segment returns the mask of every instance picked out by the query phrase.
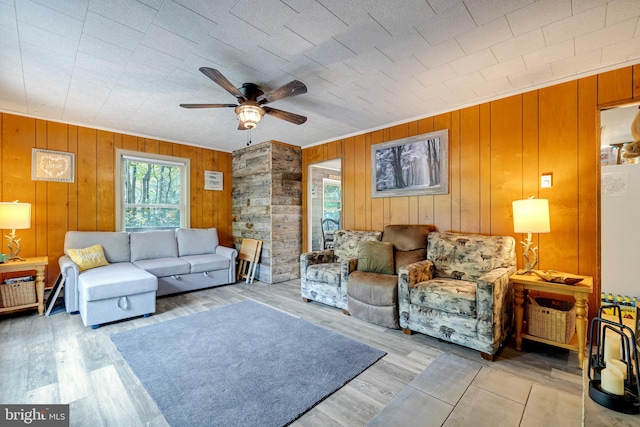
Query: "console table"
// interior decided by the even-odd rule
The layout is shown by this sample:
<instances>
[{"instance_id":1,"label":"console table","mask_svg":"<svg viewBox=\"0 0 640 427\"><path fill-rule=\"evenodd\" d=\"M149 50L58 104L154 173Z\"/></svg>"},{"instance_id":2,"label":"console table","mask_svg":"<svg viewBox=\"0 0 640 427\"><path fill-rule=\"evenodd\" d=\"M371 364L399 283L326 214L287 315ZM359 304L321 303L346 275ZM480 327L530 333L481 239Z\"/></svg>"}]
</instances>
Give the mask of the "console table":
<instances>
[{"instance_id":1,"label":"console table","mask_svg":"<svg viewBox=\"0 0 640 427\"><path fill-rule=\"evenodd\" d=\"M37 308L39 315L43 315L44 311L44 305L45 269L48 264L48 259L47 255L42 257L35 257L27 258L23 261L11 261L4 263L0 263L0 273L36 271L36 279L35 283L36 289L36 295L37 301L34 303L22 305L3 308L0 308L0 313L8 312L30 308Z\"/></svg>"},{"instance_id":2,"label":"console table","mask_svg":"<svg viewBox=\"0 0 640 427\"><path fill-rule=\"evenodd\" d=\"M522 275L514 274L510 279L514 287L515 295L515 307L516 349L520 351L523 338L551 345L576 351L578 352L578 364L581 369L585 358L587 320L587 303L588 295L593 292L593 281L592 277L587 276L580 282L574 285L569 285L547 282L534 275ZM573 296L575 300L576 324L576 333L568 344L553 341L527 334L522 334L522 327L524 307L525 290L528 291L532 290L556 294L567 295Z\"/></svg>"}]
</instances>

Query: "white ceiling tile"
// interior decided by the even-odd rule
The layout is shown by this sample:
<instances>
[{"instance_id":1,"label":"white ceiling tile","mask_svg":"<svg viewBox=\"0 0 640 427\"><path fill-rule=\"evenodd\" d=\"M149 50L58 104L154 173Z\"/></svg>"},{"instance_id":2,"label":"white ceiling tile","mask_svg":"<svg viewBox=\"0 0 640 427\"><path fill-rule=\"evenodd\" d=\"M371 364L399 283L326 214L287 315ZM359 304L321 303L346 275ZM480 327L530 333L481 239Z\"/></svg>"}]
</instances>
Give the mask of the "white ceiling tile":
<instances>
[{"instance_id":1,"label":"white ceiling tile","mask_svg":"<svg viewBox=\"0 0 640 427\"><path fill-rule=\"evenodd\" d=\"M535 29L535 30L522 34L504 42L499 43L491 47L491 49L500 63L501 62L543 48L546 46L542 30L540 29Z\"/></svg>"},{"instance_id":2,"label":"white ceiling tile","mask_svg":"<svg viewBox=\"0 0 640 427\"><path fill-rule=\"evenodd\" d=\"M267 35L258 41L258 45L278 56L287 60L296 55L301 54L307 50L312 48L314 45L289 29L283 26L282 29L274 34Z\"/></svg>"},{"instance_id":3,"label":"white ceiling tile","mask_svg":"<svg viewBox=\"0 0 640 427\"><path fill-rule=\"evenodd\" d=\"M13 112L28 114L28 107L26 97L24 90L24 83L20 75L20 81L8 81L5 83L6 75L0 79L0 110L7 111L15 111Z\"/></svg>"},{"instance_id":4,"label":"white ceiling tile","mask_svg":"<svg viewBox=\"0 0 640 427\"><path fill-rule=\"evenodd\" d=\"M252 0L240 0L233 7L230 12L243 21L259 29L267 34L272 34L278 32L286 22L298 15L297 12L279 0L262 0L258 1Z\"/></svg>"},{"instance_id":5,"label":"white ceiling tile","mask_svg":"<svg viewBox=\"0 0 640 427\"><path fill-rule=\"evenodd\" d=\"M376 44L376 49L384 53L389 58L394 61L400 60L410 56L414 56L415 52L419 52L431 48L429 44L417 31L413 30L412 32L402 37L395 37L387 43Z\"/></svg>"},{"instance_id":6,"label":"white ceiling tile","mask_svg":"<svg viewBox=\"0 0 640 427\"><path fill-rule=\"evenodd\" d=\"M16 11L18 22L24 22L49 32L75 41L79 40L83 25L82 20L74 18L44 6L28 0L18 0L16 3Z\"/></svg>"},{"instance_id":7,"label":"white ceiling tile","mask_svg":"<svg viewBox=\"0 0 640 427\"><path fill-rule=\"evenodd\" d=\"M144 36L144 33L131 28L105 17L92 12L88 12L83 29L83 33L119 46L128 50L133 51L137 48Z\"/></svg>"},{"instance_id":8,"label":"white ceiling tile","mask_svg":"<svg viewBox=\"0 0 640 427\"><path fill-rule=\"evenodd\" d=\"M401 8L396 2L385 0L367 0L365 6L368 10L369 15L381 25L394 37L404 38L413 34L414 30L414 26L419 25L435 17L434 9L427 4L424 0L403 0ZM448 0L450 5L454 1Z\"/></svg>"},{"instance_id":9,"label":"white ceiling tile","mask_svg":"<svg viewBox=\"0 0 640 427\"><path fill-rule=\"evenodd\" d=\"M451 39L437 45L419 51L415 53L416 58L422 62L426 67L431 68L439 66L459 59L465 56L465 54L455 39Z\"/></svg>"},{"instance_id":10,"label":"white ceiling tile","mask_svg":"<svg viewBox=\"0 0 640 427\"><path fill-rule=\"evenodd\" d=\"M458 5L462 3L462 0L427 0L427 2L431 7L437 14L441 14L454 7L460 6Z\"/></svg>"},{"instance_id":11,"label":"white ceiling tile","mask_svg":"<svg viewBox=\"0 0 640 427\"><path fill-rule=\"evenodd\" d=\"M4 44L4 39L0 43L0 83L3 80L2 75L5 74L11 74L22 75L22 66L21 53L19 47L12 46L8 46Z\"/></svg>"},{"instance_id":12,"label":"white ceiling tile","mask_svg":"<svg viewBox=\"0 0 640 427\"><path fill-rule=\"evenodd\" d=\"M136 0L90 0L89 11L93 12L130 28L140 31L146 31L156 15L158 11ZM165 3L172 3L171 0Z\"/></svg>"},{"instance_id":13,"label":"white ceiling tile","mask_svg":"<svg viewBox=\"0 0 640 427\"><path fill-rule=\"evenodd\" d=\"M286 60L259 46L255 46L247 51L245 55L238 61L240 64L244 64L253 69L258 71L262 74L268 75L274 73L282 74L278 71L287 64Z\"/></svg>"},{"instance_id":14,"label":"white ceiling tile","mask_svg":"<svg viewBox=\"0 0 640 427\"><path fill-rule=\"evenodd\" d=\"M624 21L576 38L575 43L576 54L579 54L626 40L629 40L633 38L635 33L638 21L638 17L635 17Z\"/></svg>"},{"instance_id":15,"label":"white ceiling tile","mask_svg":"<svg viewBox=\"0 0 640 427\"><path fill-rule=\"evenodd\" d=\"M241 51L247 51L253 48L256 44L255 40L259 40L268 35L255 27L239 19L235 15L228 14L223 19L209 34L209 36L218 40Z\"/></svg>"},{"instance_id":16,"label":"white ceiling tile","mask_svg":"<svg viewBox=\"0 0 640 427\"><path fill-rule=\"evenodd\" d=\"M140 45L133 54L132 61L143 64L147 67L151 67L155 69L163 71L167 75L173 72L181 63L180 59L148 47L143 45Z\"/></svg>"},{"instance_id":17,"label":"white ceiling tile","mask_svg":"<svg viewBox=\"0 0 640 427\"><path fill-rule=\"evenodd\" d=\"M448 64L445 64L440 66L433 68L423 72L414 74L413 78L421 83L426 87L427 87L446 81L451 80L458 77L458 76Z\"/></svg>"},{"instance_id":18,"label":"white ceiling tile","mask_svg":"<svg viewBox=\"0 0 640 427\"><path fill-rule=\"evenodd\" d=\"M477 86L481 86L487 82L480 72L475 72L457 77L451 80L443 82L454 91L456 90L472 88Z\"/></svg>"},{"instance_id":19,"label":"white ceiling tile","mask_svg":"<svg viewBox=\"0 0 640 427\"><path fill-rule=\"evenodd\" d=\"M509 76L509 75L521 72L527 69L522 58L522 57L517 57L501 63L479 70L488 82Z\"/></svg>"},{"instance_id":20,"label":"white ceiling tile","mask_svg":"<svg viewBox=\"0 0 640 427\"><path fill-rule=\"evenodd\" d=\"M39 50L44 50L54 52L71 60L74 57L78 47L78 40L67 38L61 35L49 32L43 29L24 22L19 22L19 34L21 46L30 45L35 47Z\"/></svg>"},{"instance_id":21,"label":"white ceiling tile","mask_svg":"<svg viewBox=\"0 0 640 427\"><path fill-rule=\"evenodd\" d=\"M42 47L38 45L23 43L21 47L22 61L25 72L32 70L36 72L40 67L50 67L58 70L57 77L62 77L66 75L66 81L72 73L75 57L48 49Z\"/></svg>"},{"instance_id":22,"label":"white ceiling tile","mask_svg":"<svg viewBox=\"0 0 640 427\"><path fill-rule=\"evenodd\" d=\"M13 4L9 5L9 4L0 3L0 27L3 27L17 31L16 14L16 10Z\"/></svg>"},{"instance_id":23,"label":"white ceiling tile","mask_svg":"<svg viewBox=\"0 0 640 427\"><path fill-rule=\"evenodd\" d=\"M105 87L109 88L113 86L119 78L125 67L125 63L115 63L98 58L88 53L82 52L78 52L74 66L73 79L78 82L83 82L98 87Z\"/></svg>"},{"instance_id":24,"label":"white ceiling tile","mask_svg":"<svg viewBox=\"0 0 640 427\"><path fill-rule=\"evenodd\" d=\"M373 51L346 59L344 63L350 67L363 74L379 68L383 68L392 65L393 63L390 58L378 50L373 50Z\"/></svg>"},{"instance_id":25,"label":"white ceiling tile","mask_svg":"<svg viewBox=\"0 0 640 427\"><path fill-rule=\"evenodd\" d=\"M42 5L77 19L80 20L84 20L89 4L89 0L33 0L34 2Z\"/></svg>"},{"instance_id":26,"label":"white ceiling tile","mask_svg":"<svg viewBox=\"0 0 640 427\"><path fill-rule=\"evenodd\" d=\"M141 44L176 58L183 59L198 45L195 42L191 41L165 29L152 24L144 36Z\"/></svg>"},{"instance_id":27,"label":"white ceiling tile","mask_svg":"<svg viewBox=\"0 0 640 427\"><path fill-rule=\"evenodd\" d=\"M314 2L299 13L299 15L291 19L285 26L290 29L303 38L315 45L319 44L326 40L332 38L333 34L338 34L342 32L347 28L346 24L321 5Z\"/></svg>"},{"instance_id":28,"label":"white ceiling tile","mask_svg":"<svg viewBox=\"0 0 640 427\"><path fill-rule=\"evenodd\" d=\"M591 51L581 53L571 58L566 58L552 63L551 65L554 75L561 76L567 76L594 70L601 66L602 48L598 48Z\"/></svg>"},{"instance_id":29,"label":"white ceiling tile","mask_svg":"<svg viewBox=\"0 0 640 427\"><path fill-rule=\"evenodd\" d=\"M572 57L575 52L574 43L573 39L568 41L540 49L528 53L523 56L527 68L538 68L543 65L568 57Z\"/></svg>"},{"instance_id":30,"label":"white ceiling tile","mask_svg":"<svg viewBox=\"0 0 640 427\"><path fill-rule=\"evenodd\" d=\"M110 62L124 65L130 60L134 52L132 51L108 42L86 34L83 34L77 51L88 54L95 58L98 58Z\"/></svg>"},{"instance_id":31,"label":"white ceiling tile","mask_svg":"<svg viewBox=\"0 0 640 427\"><path fill-rule=\"evenodd\" d=\"M511 13L507 14L507 19L515 36L521 34L531 31L536 28L544 26L568 17L572 15L571 0L540 0Z\"/></svg>"},{"instance_id":32,"label":"white ceiling tile","mask_svg":"<svg viewBox=\"0 0 640 427\"><path fill-rule=\"evenodd\" d=\"M466 0L465 4L477 25L482 25L487 23L530 4L537 0Z\"/></svg>"},{"instance_id":33,"label":"white ceiling tile","mask_svg":"<svg viewBox=\"0 0 640 427\"><path fill-rule=\"evenodd\" d=\"M392 65L383 67L380 70L396 82L417 74L424 72L428 68L414 57L409 57L396 62Z\"/></svg>"},{"instance_id":34,"label":"white ceiling tile","mask_svg":"<svg viewBox=\"0 0 640 427\"><path fill-rule=\"evenodd\" d=\"M572 8L574 15L585 11L597 6L605 4L611 0L572 0Z\"/></svg>"},{"instance_id":35,"label":"white ceiling tile","mask_svg":"<svg viewBox=\"0 0 640 427\"><path fill-rule=\"evenodd\" d=\"M463 4L459 4L430 19L424 21L422 24L416 25L416 29L420 32L431 45L436 45L473 29L476 25Z\"/></svg>"},{"instance_id":36,"label":"white ceiling tile","mask_svg":"<svg viewBox=\"0 0 640 427\"><path fill-rule=\"evenodd\" d=\"M486 49L453 61L450 64L453 70L460 75L471 73L480 69L483 69L498 63L491 49Z\"/></svg>"},{"instance_id":37,"label":"white ceiling tile","mask_svg":"<svg viewBox=\"0 0 640 427\"><path fill-rule=\"evenodd\" d=\"M606 26L608 26L626 20L632 16L636 16L640 15L640 1L636 0L616 0L608 2L607 6Z\"/></svg>"},{"instance_id":38,"label":"white ceiling tile","mask_svg":"<svg viewBox=\"0 0 640 427\"><path fill-rule=\"evenodd\" d=\"M346 60L355 56L355 53L334 39L327 39L305 53L306 56L323 65L327 66Z\"/></svg>"},{"instance_id":39,"label":"white ceiling tile","mask_svg":"<svg viewBox=\"0 0 640 427\"><path fill-rule=\"evenodd\" d=\"M604 64L615 63L621 63L625 61L630 60L636 57L640 54L640 34L634 40L627 40L603 47L602 61Z\"/></svg>"},{"instance_id":40,"label":"white ceiling tile","mask_svg":"<svg viewBox=\"0 0 640 427\"><path fill-rule=\"evenodd\" d=\"M550 45L556 44L585 34L604 27L605 22L606 6L602 5L588 10L579 14L569 17L543 27L543 31L546 43Z\"/></svg>"},{"instance_id":41,"label":"white ceiling tile","mask_svg":"<svg viewBox=\"0 0 640 427\"><path fill-rule=\"evenodd\" d=\"M483 98L487 98L494 97L498 95L505 94L510 92L514 89L507 77L502 77L497 79L490 81L484 84L473 87L471 89L478 97Z\"/></svg>"},{"instance_id":42,"label":"white ceiling tile","mask_svg":"<svg viewBox=\"0 0 640 427\"><path fill-rule=\"evenodd\" d=\"M165 29L194 42L199 42L205 38L207 34L216 27L216 23L185 7L171 1L165 1L153 20L153 23Z\"/></svg>"},{"instance_id":43,"label":"white ceiling tile","mask_svg":"<svg viewBox=\"0 0 640 427\"><path fill-rule=\"evenodd\" d=\"M513 34L504 16L500 18L478 27L456 37L456 39L463 50L468 54L470 54L492 46L496 44L513 38Z\"/></svg>"},{"instance_id":44,"label":"white ceiling tile","mask_svg":"<svg viewBox=\"0 0 640 427\"><path fill-rule=\"evenodd\" d=\"M224 16L228 14L232 7L236 4L238 0L217 0L213 1L209 0L175 0L175 2L200 15L216 23L220 22Z\"/></svg>"},{"instance_id":45,"label":"white ceiling tile","mask_svg":"<svg viewBox=\"0 0 640 427\"><path fill-rule=\"evenodd\" d=\"M352 68L340 63L337 64L334 64L325 70L321 72L318 76L324 80L338 86L344 85L354 81L361 77L363 75Z\"/></svg>"},{"instance_id":46,"label":"white ceiling tile","mask_svg":"<svg viewBox=\"0 0 640 427\"><path fill-rule=\"evenodd\" d=\"M164 0L137 0L144 4L154 9L155 10L159 10Z\"/></svg>"},{"instance_id":47,"label":"white ceiling tile","mask_svg":"<svg viewBox=\"0 0 640 427\"><path fill-rule=\"evenodd\" d=\"M377 22L369 17L369 19L350 26L346 29L333 37L337 40L351 51L358 54L369 52L376 46L385 45L393 40L392 36Z\"/></svg>"},{"instance_id":48,"label":"white ceiling tile","mask_svg":"<svg viewBox=\"0 0 640 427\"><path fill-rule=\"evenodd\" d=\"M508 78L514 87L521 90L538 84L542 84L553 80L556 76L553 75L550 64L547 63L535 68L530 68L523 72L510 75Z\"/></svg>"}]
</instances>

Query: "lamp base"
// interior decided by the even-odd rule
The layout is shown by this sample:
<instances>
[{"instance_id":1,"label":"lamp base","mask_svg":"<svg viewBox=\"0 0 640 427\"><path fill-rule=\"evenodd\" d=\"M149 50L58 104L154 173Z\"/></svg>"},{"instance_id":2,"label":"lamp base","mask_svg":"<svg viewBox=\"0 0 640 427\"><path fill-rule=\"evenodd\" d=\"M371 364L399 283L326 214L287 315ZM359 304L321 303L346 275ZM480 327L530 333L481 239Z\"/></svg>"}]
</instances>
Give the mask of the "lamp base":
<instances>
[{"instance_id":1,"label":"lamp base","mask_svg":"<svg viewBox=\"0 0 640 427\"><path fill-rule=\"evenodd\" d=\"M16 234L14 229L10 234L6 235L5 237L8 241L7 245L9 249L9 257L7 261L23 261L26 260L18 255L21 251L20 242L21 238L17 238Z\"/></svg>"}]
</instances>

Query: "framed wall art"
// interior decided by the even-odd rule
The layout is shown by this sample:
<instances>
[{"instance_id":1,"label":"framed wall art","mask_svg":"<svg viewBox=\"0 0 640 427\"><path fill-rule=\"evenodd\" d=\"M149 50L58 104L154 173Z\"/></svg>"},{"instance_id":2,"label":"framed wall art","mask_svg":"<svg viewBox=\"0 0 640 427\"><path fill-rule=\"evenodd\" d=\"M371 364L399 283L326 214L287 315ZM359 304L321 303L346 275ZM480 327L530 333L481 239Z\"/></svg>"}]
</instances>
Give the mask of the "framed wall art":
<instances>
[{"instance_id":1,"label":"framed wall art","mask_svg":"<svg viewBox=\"0 0 640 427\"><path fill-rule=\"evenodd\" d=\"M47 150L34 148L32 151L32 180L38 180L73 183L74 181L74 154L72 153Z\"/></svg>"},{"instance_id":2,"label":"framed wall art","mask_svg":"<svg viewBox=\"0 0 640 427\"><path fill-rule=\"evenodd\" d=\"M438 131L374 145L371 146L371 155L372 173L371 180L372 197L394 197L414 195L425 195L448 194L448 129Z\"/></svg>"}]
</instances>

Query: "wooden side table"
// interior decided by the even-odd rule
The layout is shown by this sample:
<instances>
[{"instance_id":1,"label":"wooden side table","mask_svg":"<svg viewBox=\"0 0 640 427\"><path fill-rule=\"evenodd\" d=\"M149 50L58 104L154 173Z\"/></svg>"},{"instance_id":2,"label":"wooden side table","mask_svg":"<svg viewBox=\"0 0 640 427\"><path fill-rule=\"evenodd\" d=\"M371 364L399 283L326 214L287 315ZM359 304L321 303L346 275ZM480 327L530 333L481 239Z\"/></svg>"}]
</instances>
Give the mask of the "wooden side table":
<instances>
[{"instance_id":1,"label":"wooden side table","mask_svg":"<svg viewBox=\"0 0 640 427\"><path fill-rule=\"evenodd\" d=\"M39 315L43 315L44 311L44 307L45 269L48 265L48 259L47 255L42 257L37 257L27 258L23 261L12 261L0 264L0 273L32 271L36 270L36 280L35 284L37 301L35 303L4 308L0 308L0 313L9 312L29 308L37 308Z\"/></svg>"},{"instance_id":2,"label":"wooden side table","mask_svg":"<svg viewBox=\"0 0 640 427\"><path fill-rule=\"evenodd\" d=\"M551 345L576 351L578 352L578 365L582 369L585 356L587 321L587 303L588 295L593 292L593 281L592 277L587 276L580 282L574 285L566 285L557 283L547 282L534 275L522 275L514 274L510 279L514 287L515 297L516 349L520 351L523 338ZM576 324L576 333L572 339L568 344L553 341L527 334L522 334L522 327L524 307L525 291L532 290L564 295L569 295L573 296L575 300Z\"/></svg>"}]
</instances>

